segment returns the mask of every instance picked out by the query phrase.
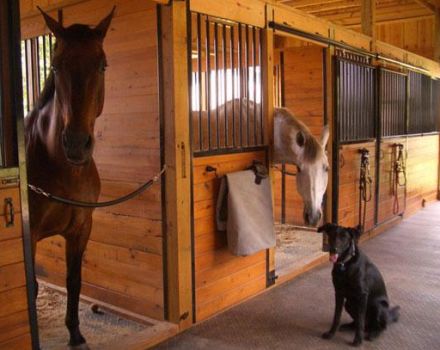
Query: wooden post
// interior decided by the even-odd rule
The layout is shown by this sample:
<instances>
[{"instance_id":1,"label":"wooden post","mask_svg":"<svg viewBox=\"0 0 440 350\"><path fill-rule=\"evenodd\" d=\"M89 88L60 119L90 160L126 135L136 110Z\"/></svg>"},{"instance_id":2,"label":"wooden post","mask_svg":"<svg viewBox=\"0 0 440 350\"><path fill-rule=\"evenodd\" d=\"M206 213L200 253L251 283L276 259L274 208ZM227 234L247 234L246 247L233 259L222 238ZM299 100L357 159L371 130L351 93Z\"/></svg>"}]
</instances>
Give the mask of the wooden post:
<instances>
[{"instance_id":1,"label":"wooden post","mask_svg":"<svg viewBox=\"0 0 440 350\"><path fill-rule=\"evenodd\" d=\"M376 35L375 34L375 0L362 0L361 3L361 31L362 33L371 37L374 39Z\"/></svg>"},{"instance_id":2,"label":"wooden post","mask_svg":"<svg viewBox=\"0 0 440 350\"><path fill-rule=\"evenodd\" d=\"M187 328L193 323L192 272L191 228L191 212L190 208L191 192L189 114L189 92L187 54L187 42L188 38L186 1L175 1L169 6L163 6L161 11L162 41L163 89L163 116L166 174L166 232L164 232L166 245L166 307L168 320L179 325L181 330Z\"/></svg>"},{"instance_id":3,"label":"wooden post","mask_svg":"<svg viewBox=\"0 0 440 350\"><path fill-rule=\"evenodd\" d=\"M273 20L273 13L272 6L268 5L266 7L266 18L267 20L265 29L263 31L263 41L262 70L263 74L262 78L262 82L264 89L264 105L265 127L264 144L269 145L272 151L273 139L274 88L274 79L273 75L274 65L274 34L273 29L269 28L268 23ZM271 272L275 270L275 248L273 248L268 250L268 271ZM268 154L269 174L272 184L272 188L274 188L275 182L275 178L271 167L272 163L272 153L271 150ZM274 197L271 202L274 203ZM273 198L273 190L272 192L272 196Z\"/></svg>"}]
</instances>

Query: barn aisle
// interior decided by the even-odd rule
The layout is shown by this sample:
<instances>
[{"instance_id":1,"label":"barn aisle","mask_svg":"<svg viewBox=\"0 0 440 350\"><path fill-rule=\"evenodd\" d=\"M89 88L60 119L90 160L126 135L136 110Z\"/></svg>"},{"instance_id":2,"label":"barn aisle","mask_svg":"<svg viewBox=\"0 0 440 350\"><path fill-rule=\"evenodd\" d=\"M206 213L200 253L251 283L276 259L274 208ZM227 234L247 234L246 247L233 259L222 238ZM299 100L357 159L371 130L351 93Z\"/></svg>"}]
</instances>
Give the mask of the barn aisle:
<instances>
[{"instance_id":1,"label":"barn aisle","mask_svg":"<svg viewBox=\"0 0 440 350\"><path fill-rule=\"evenodd\" d=\"M332 341L323 340L319 337L330 325L333 313L334 300L330 274L331 266L327 264L294 280L234 308L195 327L155 348L158 349L340 349L353 339L352 333L338 333ZM372 343L365 341L361 349L438 349L440 342L440 320L438 312L440 306L440 203L434 203L392 229L373 239L362 244L363 249L377 265L385 278L391 303L401 305L401 318L399 323L391 325L382 337ZM343 315L343 322L347 320L347 315Z\"/></svg>"}]
</instances>

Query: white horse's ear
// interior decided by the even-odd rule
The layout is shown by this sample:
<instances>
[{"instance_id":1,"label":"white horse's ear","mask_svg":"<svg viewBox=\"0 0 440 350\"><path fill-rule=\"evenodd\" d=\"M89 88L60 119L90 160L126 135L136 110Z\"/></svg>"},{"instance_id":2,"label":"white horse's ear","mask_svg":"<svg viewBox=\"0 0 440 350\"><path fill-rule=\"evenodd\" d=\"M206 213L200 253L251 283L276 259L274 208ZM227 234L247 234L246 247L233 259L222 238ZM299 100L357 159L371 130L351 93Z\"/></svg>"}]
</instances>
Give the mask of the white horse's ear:
<instances>
[{"instance_id":1,"label":"white horse's ear","mask_svg":"<svg viewBox=\"0 0 440 350\"><path fill-rule=\"evenodd\" d=\"M323 128L321 136L321 144L323 148L325 148L327 144L329 137L329 128L328 124L323 127Z\"/></svg>"}]
</instances>

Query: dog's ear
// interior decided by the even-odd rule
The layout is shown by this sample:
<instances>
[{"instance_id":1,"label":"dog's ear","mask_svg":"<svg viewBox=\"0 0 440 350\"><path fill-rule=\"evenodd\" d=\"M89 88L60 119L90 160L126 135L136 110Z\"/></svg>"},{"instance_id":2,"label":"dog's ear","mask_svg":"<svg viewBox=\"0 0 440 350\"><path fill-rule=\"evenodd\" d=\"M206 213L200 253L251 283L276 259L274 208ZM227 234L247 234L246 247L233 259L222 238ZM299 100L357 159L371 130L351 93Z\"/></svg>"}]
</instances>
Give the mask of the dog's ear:
<instances>
[{"instance_id":1,"label":"dog's ear","mask_svg":"<svg viewBox=\"0 0 440 350\"><path fill-rule=\"evenodd\" d=\"M355 228L346 228L346 229L349 233L353 239L358 240L361 234L361 226L359 225Z\"/></svg>"},{"instance_id":2,"label":"dog's ear","mask_svg":"<svg viewBox=\"0 0 440 350\"><path fill-rule=\"evenodd\" d=\"M324 232L328 232L332 230L336 227L336 225L332 223L327 223L323 225L318 228L317 232L319 233Z\"/></svg>"}]
</instances>

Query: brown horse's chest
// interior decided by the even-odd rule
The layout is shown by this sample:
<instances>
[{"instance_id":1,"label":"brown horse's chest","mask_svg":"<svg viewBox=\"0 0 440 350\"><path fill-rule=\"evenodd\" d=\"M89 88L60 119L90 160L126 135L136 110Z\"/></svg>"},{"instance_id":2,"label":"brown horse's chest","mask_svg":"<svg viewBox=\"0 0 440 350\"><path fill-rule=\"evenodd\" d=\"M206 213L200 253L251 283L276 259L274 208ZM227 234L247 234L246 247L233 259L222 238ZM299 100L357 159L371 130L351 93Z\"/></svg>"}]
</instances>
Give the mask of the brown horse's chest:
<instances>
[{"instance_id":1,"label":"brown horse's chest","mask_svg":"<svg viewBox=\"0 0 440 350\"><path fill-rule=\"evenodd\" d=\"M62 204L48 199L34 193L30 193L31 222L31 227L33 232L35 232L38 240L54 235L59 234L65 236L80 235L84 228L89 227L91 223L93 210L88 208L83 208ZM75 174L65 174L53 175L49 177L45 174L40 177L38 172L31 173L30 179L38 186L44 189L48 192L68 199L77 200L88 202L95 202L98 200L100 188L99 178L94 163L89 171L85 171Z\"/></svg>"}]
</instances>

